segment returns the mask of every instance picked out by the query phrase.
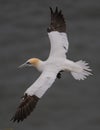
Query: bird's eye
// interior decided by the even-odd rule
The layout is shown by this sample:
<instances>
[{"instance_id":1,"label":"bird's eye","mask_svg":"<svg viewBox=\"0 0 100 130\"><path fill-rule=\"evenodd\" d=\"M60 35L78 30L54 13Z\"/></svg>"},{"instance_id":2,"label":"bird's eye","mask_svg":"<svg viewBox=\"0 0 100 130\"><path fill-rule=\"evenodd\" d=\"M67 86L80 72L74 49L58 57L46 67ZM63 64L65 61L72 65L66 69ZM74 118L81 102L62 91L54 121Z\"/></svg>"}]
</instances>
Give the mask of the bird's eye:
<instances>
[{"instance_id":1,"label":"bird's eye","mask_svg":"<svg viewBox=\"0 0 100 130\"><path fill-rule=\"evenodd\" d=\"M26 64L30 65L31 63L30 62L26 62Z\"/></svg>"}]
</instances>

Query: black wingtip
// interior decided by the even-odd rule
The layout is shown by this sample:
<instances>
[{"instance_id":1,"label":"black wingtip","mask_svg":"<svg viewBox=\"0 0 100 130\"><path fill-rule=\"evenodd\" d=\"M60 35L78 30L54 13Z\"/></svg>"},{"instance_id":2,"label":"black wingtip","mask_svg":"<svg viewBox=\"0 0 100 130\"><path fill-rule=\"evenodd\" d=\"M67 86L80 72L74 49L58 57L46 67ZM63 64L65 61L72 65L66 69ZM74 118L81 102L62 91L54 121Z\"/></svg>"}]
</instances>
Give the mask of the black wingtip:
<instances>
[{"instance_id":1,"label":"black wingtip","mask_svg":"<svg viewBox=\"0 0 100 130\"><path fill-rule=\"evenodd\" d=\"M51 14L51 21L50 25L47 29L48 32L55 31L62 32L66 32L66 25L64 17L62 13L62 10L58 10L58 6L57 5L54 11L51 6L50 8L49 6Z\"/></svg>"},{"instance_id":2,"label":"black wingtip","mask_svg":"<svg viewBox=\"0 0 100 130\"><path fill-rule=\"evenodd\" d=\"M56 5L55 14L59 13L58 12L58 7Z\"/></svg>"},{"instance_id":3,"label":"black wingtip","mask_svg":"<svg viewBox=\"0 0 100 130\"><path fill-rule=\"evenodd\" d=\"M15 114L11 119L10 121L16 122L19 123L19 122L24 120L24 119L28 117L26 116L29 116L32 111L33 111L36 106L37 103L39 99L38 97L34 95L32 96L25 94L22 101L17 109Z\"/></svg>"},{"instance_id":4,"label":"black wingtip","mask_svg":"<svg viewBox=\"0 0 100 130\"><path fill-rule=\"evenodd\" d=\"M51 14L57 14L58 12L58 6L56 6L56 8L54 12L53 11L52 7L50 5L49 7Z\"/></svg>"},{"instance_id":5,"label":"black wingtip","mask_svg":"<svg viewBox=\"0 0 100 130\"><path fill-rule=\"evenodd\" d=\"M49 8L52 15L53 11L51 5Z\"/></svg>"}]
</instances>

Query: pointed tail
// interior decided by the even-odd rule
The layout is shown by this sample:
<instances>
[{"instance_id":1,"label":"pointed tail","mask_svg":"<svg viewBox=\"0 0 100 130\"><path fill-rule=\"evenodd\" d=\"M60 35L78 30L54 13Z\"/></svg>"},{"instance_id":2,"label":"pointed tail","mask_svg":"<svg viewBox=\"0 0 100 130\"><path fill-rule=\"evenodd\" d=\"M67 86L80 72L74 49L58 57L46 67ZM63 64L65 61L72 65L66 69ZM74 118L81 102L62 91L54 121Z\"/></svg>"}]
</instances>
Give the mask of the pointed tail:
<instances>
[{"instance_id":1,"label":"pointed tail","mask_svg":"<svg viewBox=\"0 0 100 130\"><path fill-rule=\"evenodd\" d=\"M87 78L87 76L92 75L91 71L92 71L88 65L89 64L84 61L80 60L81 61L74 62L78 65L80 65L78 66L82 69L78 72L76 72L72 71L71 73L73 77L77 80L83 80Z\"/></svg>"}]
</instances>

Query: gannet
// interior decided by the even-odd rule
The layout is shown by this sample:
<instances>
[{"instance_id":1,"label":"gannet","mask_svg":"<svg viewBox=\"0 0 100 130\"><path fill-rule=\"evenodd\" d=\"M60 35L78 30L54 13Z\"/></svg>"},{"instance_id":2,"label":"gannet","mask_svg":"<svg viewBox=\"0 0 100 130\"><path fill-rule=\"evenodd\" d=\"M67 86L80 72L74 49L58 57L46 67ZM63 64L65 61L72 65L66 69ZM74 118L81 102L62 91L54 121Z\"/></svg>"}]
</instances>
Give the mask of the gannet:
<instances>
[{"instance_id":1,"label":"gannet","mask_svg":"<svg viewBox=\"0 0 100 130\"><path fill-rule=\"evenodd\" d=\"M61 78L61 72L65 72L69 71L76 80L83 80L87 78L87 76L91 75L91 70L87 63L85 61L81 60L75 62L71 60L67 59L66 54L68 51L69 44L66 32L66 25L64 17L62 13L62 10L58 10L58 6L53 12L53 10L50 6L51 18L51 22L47 30L49 39L50 41L51 48L49 56L47 59L48 60L43 61L37 58L32 58L28 60L23 64L19 67L30 66L35 67L36 69L42 73L36 81L25 91L24 95L21 100L20 104L17 109L14 115L11 120L14 122L16 121L17 122L23 121L27 116L29 116L36 106L36 105L39 100L51 86L57 78Z\"/></svg>"}]
</instances>

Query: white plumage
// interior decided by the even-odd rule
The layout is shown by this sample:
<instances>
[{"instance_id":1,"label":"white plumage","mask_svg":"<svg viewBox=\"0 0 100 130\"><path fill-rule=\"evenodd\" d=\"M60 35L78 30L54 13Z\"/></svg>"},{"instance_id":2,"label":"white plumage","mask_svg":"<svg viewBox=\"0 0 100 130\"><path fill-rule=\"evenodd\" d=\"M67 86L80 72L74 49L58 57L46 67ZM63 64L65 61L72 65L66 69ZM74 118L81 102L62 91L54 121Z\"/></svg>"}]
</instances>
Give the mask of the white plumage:
<instances>
[{"instance_id":1,"label":"white plumage","mask_svg":"<svg viewBox=\"0 0 100 130\"><path fill-rule=\"evenodd\" d=\"M53 31L49 33L48 34L50 40L51 48L49 58L55 58L53 57L58 58L66 58L66 54L68 50L69 42L68 44L67 34L63 32Z\"/></svg>"},{"instance_id":2,"label":"white plumage","mask_svg":"<svg viewBox=\"0 0 100 130\"><path fill-rule=\"evenodd\" d=\"M40 99L42 96L49 87L51 87L51 86L55 80L56 78L57 73L56 72L52 72L48 70L44 70L40 76L35 82L36 83L32 83L34 84L24 93L29 93L32 97L33 94L39 97Z\"/></svg>"},{"instance_id":3,"label":"white plumage","mask_svg":"<svg viewBox=\"0 0 100 130\"><path fill-rule=\"evenodd\" d=\"M77 80L83 80L87 78L85 77L92 74L88 71L92 71L91 70L86 62L81 60L76 62L74 62L70 60L66 59L66 52L67 54L69 44L68 41L66 33L61 33L57 31L53 31L53 32L48 33L51 45L50 55L46 61L42 62L39 68L39 69L43 72L42 73L38 79L37 78L36 82L31 85L25 93L27 93L31 95L35 95L34 94L40 98L42 97L42 96L48 88L52 85L56 78L57 73L61 71L70 71L73 77ZM42 66L42 69L40 69L41 68ZM41 91L42 89L42 93Z\"/></svg>"},{"instance_id":4,"label":"white plumage","mask_svg":"<svg viewBox=\"0 0 100 130\"><path fill-rule=\"evenodd\" d=\"M58 11L57 7L54 13L51 7L50 9L51 11L51 23L48 29L48 35L50 40L51 48L49 56L47 60L45 61L43 61L37 58L32 58L30 59L22 65L20 66L31 66L36 67L38 71L42 72L42 73L38 79L25 91L24 96L15 114L12 119L14 121L18 121L16 122L22 121L30 114L35 107L37 102L51 86L55 80L57 78L55 77L60 78L61 76L61 72L64 71L68 72L67 71L71 72L72 76L77 80L84 80L88 76L92 74L90 72L91 70L86 62L81 60L76 62L74 62L66 58L66 54L68 51L69 44L66 32L66 25L61 11Z\"/></svg>"}]
</instances>

